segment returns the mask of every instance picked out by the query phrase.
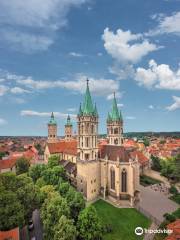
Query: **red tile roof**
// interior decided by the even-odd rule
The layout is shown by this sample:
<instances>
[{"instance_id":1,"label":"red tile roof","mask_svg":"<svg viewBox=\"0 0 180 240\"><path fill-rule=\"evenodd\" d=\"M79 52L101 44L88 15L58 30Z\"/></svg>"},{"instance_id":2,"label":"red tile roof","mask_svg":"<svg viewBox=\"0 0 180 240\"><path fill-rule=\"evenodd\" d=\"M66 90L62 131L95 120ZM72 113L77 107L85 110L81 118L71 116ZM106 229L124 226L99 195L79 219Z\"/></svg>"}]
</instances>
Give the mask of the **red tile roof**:
<instances>
[{"instance_id":1,"label":"red tile roof","mask_svg":"<svg viewBox=\"0 0 180 240\"><path fill-rule=\"evenodd\" d=\"M0 231L0 240L8 240L6 239L19 240L20 239L19 234L19 227L13 229L12 230L6 231Z\"/></svg>"},{"instance_id":2,"label":"red tile roof","mask_svg":"<svg viewBox=\"0 0 180 240\"><path fill-rule=\"evenodd\" d=\"M117 161L117 158L119 158L119 161L124 162L129 162L130 158L130 155L128 151L122 146L107 145L103 145L99 152L99 154L100 158L104 159L107 156L109 160L116 161Z\"/></svg>"},{"instance_id":3,"label":"red tile roof","mask_svg":"<svg viewBox=\"0 0 180 240\"><path fill-rule=\"evenodd\" d=\"M8 158L10 159L0 160L0 170L4 169L8 169L13 167L16 163L17 158Z\"/></svg>"},{"instance_id":4,"label":"red tile roof","mask_svg":"<svg viewBox=\"0 0 180 240\"><path fill-rule=\"evenodd\" d=\"M149 159L141 152L139 151L134 151L129 154L134 158L136 158L137 155L138 162L142 165L145 165L149 163Z\"/></svg>"},{"instance_id":5,"label":"red tile roof","mask_svg":"<svg viewBox=\"0 0 180 240\"><path fill-rule=\"evenodd\" d=\"M176 234L180 234L180 219L177 219L177 220L167 225L167 229L173 230L173 234L176 233Z\"/></svg>"},{"instance_id":6,"label":"red tile roof","mask_svg":"<svg viewBox=\"0 0 180 240\"><path fill-rule=\"evenodd\" d=\"M48 143L48 147L51 154L59 153L63 153L73 155L77 155L77 142L76 140L68 141L63 140L61 141L60 141L56 143Z\"/></svg>"}]
</instances>

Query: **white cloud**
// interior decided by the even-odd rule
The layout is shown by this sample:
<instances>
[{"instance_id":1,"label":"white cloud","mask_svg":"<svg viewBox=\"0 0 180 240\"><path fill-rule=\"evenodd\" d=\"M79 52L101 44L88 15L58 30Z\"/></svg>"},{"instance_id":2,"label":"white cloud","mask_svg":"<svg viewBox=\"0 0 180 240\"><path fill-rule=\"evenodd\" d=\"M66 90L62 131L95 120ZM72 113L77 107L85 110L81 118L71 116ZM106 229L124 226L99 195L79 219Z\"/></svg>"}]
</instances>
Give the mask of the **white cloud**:
<instances>
[{"instance_id":1,"label":"white cloud","mask_svg":"<svg viewBox=\"0 0 180 240\"><path fill-rule=\"evenodd\" d=\"M53 40L48 36L35 34L29 33L25 33L17 31L12 30L10 31L2 30L0 31L1 35L1 40L2 40L12 49L21 50L24 52L29 53L33 53L37 51L41 51L46 50L50 47L49 46L53 44Z\"/></svg>"},{"instance_id":2,"label":"white cloud","mask_svg":"<svg viewBox=\"0 0 180 240\"><path fill-rule=\"evenodd\" d=\"M0 119L0 126L3 125L7 124L7 121L5 119L1 118Z\"/></svg>"},{"instance_id":3,"label":"white cloud","mask_svg":"<svg viewBox=\"0 0 180 240\"><path fill-rule=\"evenodd\" d=\"M103 55L100 51L99 53L98 51L97 56L101 57Z\"/></svg>"},{"instance_id":4,"label":"white cloud","mask_svg":"<svg viewBox=\"0 0 180 240\"><path fill-rule=\"evenodd\" d=\"M136 63L149 53L158 49L158 48L155 44L151 43L146 39L144 39L142 34L132 34L130 30L126 31L121 30L123 29L118 29L116 33L114 33L107 28L106 28L102 37L104 41L104 46L107 52L117 61L121 63Z\"/></svg>"},{"instance_id":5,"label":"white cloud","mask_svg":"<svg viewBox=\"0 0 180 240\"><path fill-rule=\"evenodd\" d=\"M149 105L148 108L153 110L154 108L154 106L153 105Z\"/></svg>"},{"instance_id":6,"label":"white cloud","mask_svg":"<svg viewBox=\"0 0 180 240\"><path fill-rule=\"evenodd\" d=\"M135 76L135 80L139 83L137 84L144 86L148 88L152 88L153 87L161 89L178 90L180 90L180 67L178 67L177 71L173 71L170 67L170 66L166 64L162 64L158 65L154 60L150 60L149 63L149 67L148 69L142 68L137 68Z\"/></svg>"},{"instance_id":7,"label":"white cloud","mask_svg":"<svg viewBox=\"0 0 180 240\"><path fill-rule=\"evenodd\" d=\"M118 103L117 106L120 107L124 107L124 104L120 103Z\"/></svg>"},{"instance_id":8,"label":"white cloud","mask_svg":"<svg viewBox=\"0 0 180 240\"><path fill-rule=\"evenodd\" d=\"M151 17L153 17L153 19L157 19L158 23L158 26L154 29L150 30L146 35L148 36L152 36L160 34L175 34L180 35L180 12L175 12L170 16L166 16L163 14L155 14Z\"/></svg>"},{"instance_id":9,"label":"white cloud","mask_svg":"<svg viewBox=\"0 0 180 240\"><path fill-rule=\"evenodd\" d=\"M21 85L23 85L29 88L39 90L43 89L60 88L76 92L84 93L86 86L86 81L87 77L89 78L90 82L90 86L91 92L97 95L104 96L110 94L115 91L118 91L119 87L119 85L117 81L111 79L107 79L101 78L97 79L81 74L77 74L74 78L74 80L68 81L64 81L60 80L54 81L33 80L31 77L25 78L24 79L21 75L19 79L15 77L17 83Z\"/></svg>"},{"instance_id":10,"label":"white cloud","mask_svg":"<svg viewBox=\"0 0 180 240\"><path fill-rule=\"evenodd\" d=\"M74 108L68 108L67 111L70 112L74 112L78 109Z\"/></svg>"},{"instance_id":11,"label":"white cloud","mask_svg":"<svg viewBox=\"0 0 180 240\"><path fill-rule=\"evenodd\" d=\"M126 119L129 120L135 120L137 118L133 116L126 116Z\"/></svg>"},{"instance_id":12,"label":"white cloud","mask_svg":"<svg viewBox=\"0 0 180 240\"><path fill-rule=\"evenodd\" d=\"M117 92L115 93L116 99L117 99L121 98L123 94L124 93ZM107 96L107 100L112 100L114 97L114 92L112 93Z\"/></svg>"},{"instance_id":13,"label":"white cloud","mask_svg":"<svg viewBox=\"0 0 180 240\"><path fill-rule=\"evenodd\" d=\"M10 88L4 88L0 89L0 93L2 90L3 94L8 91L12 93L21 93L37 91L56 88L65 89L72 92L84 93L84 92L86 88L86 79L88 78L90 81L90 89L93 94L100 96L106 96L119 91L119 85L118 81L112 79L98 78L88 77L87 75L83 74L76 74L73 78L73 80L65 80L67 81L61 80L35 80L30 76L25 77L25 76L18 75L7 72L0 70L0 77L2 77L10 86L10 84L17 85ZM26 89L22 88L22 86L26 88Z\"/></svg>"},{"instance_id":14,"label":"white cloud","mask_svg":"<svg viewBox=\"0 0 180 240\"><path fill-rule=\"evenodd\" d=\"M174 103L171 105L165 108L168 109L166 110L173 111L179 109L180 109L180 97L174 96L173 97Z\"/></svg>"},{"instance_id":15,"label":"white cloud","mask_svg":"<svg viewBox=\"0 0 180 240\"><path fill-rule=\"evenodd\" d=\"M67 23L67 15L70 9L74 7L78 6L86 2L86 0L30 0L32 1L13 0L9 1L5 0L0 0L0 12L1 38L1 42L6 43L12 47L19 50L24 50L27 52L31 52L39 50L45 50L54 42L55 36L56 31L68 24Z\"/></svg>"},{"instance_id":16,"label":"white cloud","mask_svg":"<svg viewBox=\"0 0 180 240\"><path fill-rule=\"evenodd\" d=\"M30 110L23 110L20 112L21 116L30 116L45 117L49 117L51 116L51 112L41 112ZM58 112L54 112L54 116L60 118L67 118L68 114L64 113ZM76 115L74 114L69 114L71 116L69 117L76 118Z\"/></svg>"},{"instance_id":17,"label":"white cloud","mask_svg":"<svg viewBox=\"0 0 180 240\"><path fill-rule=\"evenodd\" d=\"M8 92L9 88L7 86L1 85L0 86L0 96L2 96Z\"/></svg>"},{"instance_id":18,"label":"white cloud","mask_svg":"<svg viewBox=\"0 0 180 240\"><path fill-rule=\"evenodd\" d=\"M84 55L80 53L74 52L70 52L69 55L73 57L83 57Z\"/></svg>"},{"instance_id":19,"label":"white cloud","mask_svg":"<svg viewBox=\"0 0 180 240\"><path fill-rule=\"evenodd\" d=\"M10 92L14 94L21 94L26 93L30 93L30 91L24 89L19 87L14 87L10 89Z\"/></svg>"}]
</instances>

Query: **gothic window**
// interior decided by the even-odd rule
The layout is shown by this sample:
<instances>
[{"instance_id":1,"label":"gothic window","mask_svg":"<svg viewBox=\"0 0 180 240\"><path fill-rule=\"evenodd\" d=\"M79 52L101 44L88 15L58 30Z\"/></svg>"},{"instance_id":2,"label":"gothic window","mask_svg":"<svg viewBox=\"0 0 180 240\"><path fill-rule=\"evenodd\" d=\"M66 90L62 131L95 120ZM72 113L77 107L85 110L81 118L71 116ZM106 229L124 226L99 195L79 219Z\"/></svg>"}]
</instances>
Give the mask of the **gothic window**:
<instances>
[{"instance_id":1,"label":"gothic window","mask_svg":"<svg viewBox=\"0 0 180 240\"><path fill-rule=\"evenodd\" d=\"M91 132L93 135L94 131L94 127L95 126L91 125Z\"/></svg>"},{"instance_id":2,"label":"gothic window","mask_svg":"<svg viewBox=\"0 0 180 240\"><path fill-rule=\"evenodd\" d=\"M81 127L81 134L83 134L83 124Z\"/></svg>"},{"instance_id":3,"label":"gothic window","mask_svg":"<svg viewBox=\"0 0 180 240\"><path fill-rule=\"evenodd\" d=\"M121 188L122 192L127 192L127 171L124 169L123 168L121 175Z\"/></svg>"},{"instance_id":4,"label":"gothic window","mask_svg":"<svg viewBox=\"0 0 180 240\"><path fill-rule=\"evenodd\" d=\"M118 134L118 128L115 128L114 130L114 134Z\"/></svg>"},{"instance_id":5,"label":"gothic window","mask_svg":"<svg viewBox=\"0 0 180 240\"><path fill-rule=\"evenodd\" d=\"M85 160L89 160L89 154L85 154Z\"/></svg>"},{"instance_id":6,"label":"gothic window","mask_svg":"<svg viewBox=\"0 0 180 240\"><path fill-rule=\"evenodd\" d=\"M90 138L86 137L86 147L89 147L89 139Z\"/></svg>"},{"instance_id":7,"label":"gothic window","mask_svg":"<svg viewBox=\"0 0 180 240\"><path fill-rule=\"evenodd\" d=\"M118 144L118 140L117 137L114 141L114 144L117 145Z\"/></svg>"},{"instance_id":8,"label":"gothic window","mask_svg":"<svg viewBox=\"0 0 180 240\"><path fill-rule=\"evenodd\" d=\"M112 166L110 170L110 174L111 186L110 184L111 188L111 189L115 190L115 171L113 167Z\"/></svg>"},{"instance_id":9,"label":"gothic window","mask_svg":"<svg viewBox=\"0 0 180 240\"><path fill-rule=\"evenodd\" d=\"M111 128L111 134L113 134L113 128Z\"/></svg>"}]
</instances>

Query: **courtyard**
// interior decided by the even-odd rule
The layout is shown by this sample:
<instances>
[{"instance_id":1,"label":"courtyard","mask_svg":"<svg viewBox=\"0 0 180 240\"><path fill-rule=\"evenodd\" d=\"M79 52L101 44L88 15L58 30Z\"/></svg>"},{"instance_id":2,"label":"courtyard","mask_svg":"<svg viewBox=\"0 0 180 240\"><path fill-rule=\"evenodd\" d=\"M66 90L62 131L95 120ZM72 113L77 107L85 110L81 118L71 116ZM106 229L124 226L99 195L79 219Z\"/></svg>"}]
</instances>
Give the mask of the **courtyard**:
<instances>
[{"instance_id":1,"label":"courtyard","mask_svg":"<svg viewBox=\"0 0 180 240\"><path fill-rule=\"evenodd\" d=\"M106 202L102 200L99 200L93 204L95 207L101 220L103 225L109 225L112 227L112 231L113 232L104 234L103 239L104 240L122 240L126 239L130 240L134 240L139 239L137 240L143 239L143 237L137 236L136 236L134 232L135 228L139 226L143 228L147 228L151 225L151 220L146 217L135 209L133 208L117 208Z\"/></svg>"}]
</instances>

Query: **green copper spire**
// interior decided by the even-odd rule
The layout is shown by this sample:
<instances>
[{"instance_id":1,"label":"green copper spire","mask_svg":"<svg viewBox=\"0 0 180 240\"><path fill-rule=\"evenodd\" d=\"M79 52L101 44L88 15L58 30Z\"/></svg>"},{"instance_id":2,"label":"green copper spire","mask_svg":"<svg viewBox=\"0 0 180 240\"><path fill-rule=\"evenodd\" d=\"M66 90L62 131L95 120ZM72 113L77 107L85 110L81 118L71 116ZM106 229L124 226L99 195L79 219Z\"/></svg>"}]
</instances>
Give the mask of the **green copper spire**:
<instances>
[{"instance_id":1,"label":"green copper spire","mask_svg":"<svg viewBox=\"0 0 180 240\"><path fill-rule=\"evenodd\" d=\"M110 113L108 113L107 122L114 121L123 121L121 111L118 110L117 101L116 102L115 92L114 94L113 102L112 107L112 109Z\"/></svg>"},{"instance_id":2,"label":"green copper spire","mask_svg":"<svg viewBox=\"0 0 180 240\"><path fill-rule=\"evenodd\" d=\"M123 121L123 119L122 114L120 109L119 112L120 120Z\"/></svg>"},{"instance_id":3,"label":"green copper spire","mask_svg":"<svg viewBox=\"0 0 180 240\"><path fill-rule=\"evenodd\" d=\"M50 120L48 124L51 125L57 125L57 123L54 117L54 113L52 111Z\"/></svg>"},{"instance_id":4,"label":"green copper spire","mask_svg":"<svg viewBox=\"0 0 180 240\"><path fill-rule=\"evenodd\" d=\"M97 116L98 116L98 113L96 104L95 102L94 111L94 115Z\"/></svg>"},{"instance_id":5,"label":"green copper spire","mask_svg":"<svg viewBox=\"0 0 180 240\"><path fill-rule=\"evenodd\" d=\"M110 122L111 121L111 117L109 112L108 111L107 122Z\"/></svg>"},{"instance_id":6,"label":"green copper spire","mask_svg":"<svg viewBox=\"0 0 180 240\"><path fill-rule=\"evenodd\" d=\"M71 120L69 115L68 114L66 126L72 126Z\"/></svg>"},{"instance_id":7,"label":"green copper spire","mask_svg":"<svg viewBox=\"0 0 180 240\"><path fill-rule=\"evenodd\" d=\"M94 108L92 102L91 96L89 88L89 81L87 78L87 85L84 99L82 111L83 115L94 115Z\"/></svg>"},{"instance_id":8,"label":"green copper spire","mask_svg":"<svg viewBox=\"0 0 180 240\"><path fill-rule=\"evenodd\" d=\"M82 111L81 104L80 102L79 113L78 111L78 116L82 116Z\"/></svg>"}]
</instances>

